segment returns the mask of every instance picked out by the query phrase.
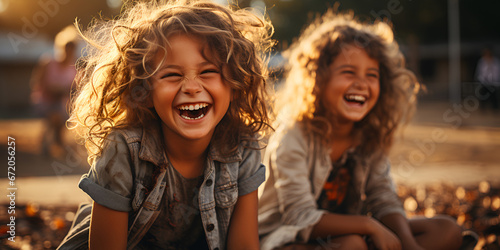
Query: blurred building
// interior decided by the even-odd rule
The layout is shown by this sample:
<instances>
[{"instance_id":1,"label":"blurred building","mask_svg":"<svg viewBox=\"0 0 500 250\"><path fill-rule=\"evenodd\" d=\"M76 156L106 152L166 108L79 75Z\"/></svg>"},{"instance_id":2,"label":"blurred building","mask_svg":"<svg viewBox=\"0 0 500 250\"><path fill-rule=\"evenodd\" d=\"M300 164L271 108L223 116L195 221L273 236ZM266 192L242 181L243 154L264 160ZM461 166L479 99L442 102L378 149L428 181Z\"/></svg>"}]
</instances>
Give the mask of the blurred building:
<instances>
[{"instance_id":1,"label":"blurred building","mask_svg":"<svg viewBox=\"0 0 500 250\"><path fill-rule=\"evenodd\" d=\"M497 12L500 7L500 1L488 0L477 1L469 0L421 0L417 1L405 0L386 0L380 1L360 0L356 1L340 0L336 1L324 0L212 0L220 3L227 2L238 2L240 7L252 7L261 12L265 9L275 27L275 39L279 41L275 51L278 56L281 50L286 49L307 23L314 18L315 13L321 13L336 3L341 11L352 9L362 19L372 20L377 19L386 19L393 23L396 37L407 59L408 67L415 71L420 81L427 86L428 94L421 96L422 100L448 101L450 97L450 75L458 76L459 86L461 97L473 94L475 81L474 72L482 49L486 46L493 48L493 54L500 56L500 34L497 30L500 25L500 19L496 18ZM63 27L74 22L77 17L85 27L93 17L101 16L111 18L119 12L123 0L90 0L86 1L68 0L0 0L0 118L29 117L30 113L29 93L30 95L29 79L32 69L40 56L44 53L52 53L52 41L55 34ZM450 5L453 1L457 6L457 21L451 23L458 28L458 73L450 71L450 51L449 46L450 28Z\"/></svg>"},{"instance_id":2,"label":"blurred building","mask_svg":"<svg viewBox=\"0 0 500 250\"><path fill-rule=\"evenodd\" d=\"M88 25L92 18L100 15L108 17L118 14L121 6L121 0L89 0L85 1L67 0L0 0L0 118L24 118L33 116L30 101L30 94L31 90L29 85L31 73L42 54L53 54L53 39L57 32L67 25L74 23L76 18L84 26Z\"/></svg>"}]
</instances>

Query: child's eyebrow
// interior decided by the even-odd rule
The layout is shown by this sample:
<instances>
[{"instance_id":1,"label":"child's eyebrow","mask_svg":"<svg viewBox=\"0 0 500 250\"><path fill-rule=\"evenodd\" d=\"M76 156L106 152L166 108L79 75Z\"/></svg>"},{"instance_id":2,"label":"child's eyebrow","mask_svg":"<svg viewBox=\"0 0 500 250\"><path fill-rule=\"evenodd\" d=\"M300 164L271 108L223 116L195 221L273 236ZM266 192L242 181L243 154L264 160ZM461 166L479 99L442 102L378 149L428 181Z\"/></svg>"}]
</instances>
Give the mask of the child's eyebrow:
<instances>
[{"instance_id":1,"label":"child's eyebrow","mask_svg":"<svg viewBox=\"0 0 500 250\"><path fill-rule=\"evenodd\" d=\"M182 67L178 65L174 65L169 64L165 65L161 68L164 69L182 69Z\"/></svg>"},{"instance_id":2,"label":"child's eyebrow","mask_svg":"<svg viewBox=\"0 0 500 250\"><path fill-rule=\"evenodd\" d=\"M356 68L356 66L347 64L343 64L345 65L341 65L333 69L334 70L339 70L345 68ZM380 69L376 68L371 67L373 68L369 68L366 70L370 70L374 71L379 72L379 70Z\"/></svg>"},{"instance_id":3,"label":"child's eyebrow","mask_svg":"<svg viewBox=\"0 0 500 250\"><path fill-rule=\"evenodd\" d=\"M185 68L181 66L180 65L172 64L166 64L161 68L164 69L180 69L178 70ZM213 66L211 65L215 66L215 64L208 61L203 61L205 62L201 62L195 65L197 66L195 67Z\"/></svg>"},{"instance_id":4,"label":"child's eyebrow","mask_svg":"<svg viewBox=\"0 0 500 250\"><path fill-rule=\"evenodd\" d=\"M355 66L347 64L343 64L345 65L341 65L333 69L335 70L339 70L345 68L355 68Z\"/></svg>"}]
</instances>

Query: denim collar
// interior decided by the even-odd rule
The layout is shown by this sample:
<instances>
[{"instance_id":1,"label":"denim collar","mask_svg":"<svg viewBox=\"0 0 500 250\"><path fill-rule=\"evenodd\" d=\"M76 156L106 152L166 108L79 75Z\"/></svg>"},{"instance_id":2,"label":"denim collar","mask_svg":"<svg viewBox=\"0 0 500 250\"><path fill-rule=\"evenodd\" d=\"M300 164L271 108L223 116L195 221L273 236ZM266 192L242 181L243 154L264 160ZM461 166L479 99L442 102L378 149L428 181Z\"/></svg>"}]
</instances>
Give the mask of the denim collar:
<instances>
[{"instance_id":1,"label":"denim collar","mask_svg":"<svg viewBox=\"0 0 500 250\"><path fill-rule=\"evenodd\" d=\"M238 147L235 151L229 154L224 156L221 151L221 150L210 144L209 149L209 159L221 162L222 163L226 163L237 162L242 161L242 154L243 148L240 144Z\"/></svg>"},{"instance_id":2,"label":"denim collar","mask_svg":"<svg viewBox=\"0 0 500 250\"><path fill-rule=\"evenodd\" d=\"M142 129L142 138L140 137L140 133L141 132L137 131L136 136L136 141L141 141L141 146L139 154L139 159L151 162L156 165L162 167L167 167L167 162L163 148L163 142L161 141L163 138L163 134L161 130L161 126L160 122L151 122L147 127ZM243 147L239 145L237 150L228 155L223 155L220 149L210 144L209 147L209 159L220 162L225 163L237 162L242 160Z\"/></svg>"},{"instance_id":3,"label":"denim collar","mask_svg":"<svg viewBox=\"0 0 500 250\"><path fill-rule=\"evenodd\" d=\"M141 144L139 155L139 159L151 162L156 165L161 167L165 167L168 165L163 148L163 143L162 141L163 137L160 126L159 122L151 122L147 127L142 129L142 136L140 146Z\"/></svg>"}]
</instances>

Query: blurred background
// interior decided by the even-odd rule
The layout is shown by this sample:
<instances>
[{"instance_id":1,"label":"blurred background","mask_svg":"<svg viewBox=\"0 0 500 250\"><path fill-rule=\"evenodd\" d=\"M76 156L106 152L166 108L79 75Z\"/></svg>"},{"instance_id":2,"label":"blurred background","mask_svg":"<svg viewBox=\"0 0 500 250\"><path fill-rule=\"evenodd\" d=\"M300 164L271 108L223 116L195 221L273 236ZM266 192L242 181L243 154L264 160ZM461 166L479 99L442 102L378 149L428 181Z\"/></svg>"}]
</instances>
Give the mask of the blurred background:
<instances>
[{"instance_id":1,"label":"blurred background","mask_svg":"<svg viewBox=\"0 0 500 250\"><path fill-rule=\"evenodd\" d=\"M274 25L277 45L273 52L270 65L279 82L284 62L280 53L290 45L309 21L337 2L340 11L352 10L363 20L386 20L393 24L395 36L407 60L407 67L414 71L427 90L419 96L419 104L414 118L401 133L391 154L392 171L398 190L409 216L418 215L431 216L437 213L445 213L455 217L464 228L475 230L480 237L477 249L499 249L500 167L500 87L499 80L500 35L499 0L424 0L336 1L314 0L239 0L239 7L253 7L258 14L266 11ZM122 4L122 0L0 0L0 152L8 157L9 136L15 139L15 170L7 168L13 164L4 161L0 176L0 249L54 249L67 232L78 204L89 198L76 187L80 176L88 170L85 151L60 123L64 120L64 104L72 86L62 80L48 92L44 88L44 79L60 75L69 78L74 72L71 67L85 45L83 41L71 38L62 39L62 45L55 41L58 33L77 19L84 29L94 17L112 18L119 14ZM9 208L12 204L10 194L15 186L16 242L9 241ZM13 173L15 185L9 183ZM225 5L228 0L216 0Z\"/></svg>"}]
</instances>

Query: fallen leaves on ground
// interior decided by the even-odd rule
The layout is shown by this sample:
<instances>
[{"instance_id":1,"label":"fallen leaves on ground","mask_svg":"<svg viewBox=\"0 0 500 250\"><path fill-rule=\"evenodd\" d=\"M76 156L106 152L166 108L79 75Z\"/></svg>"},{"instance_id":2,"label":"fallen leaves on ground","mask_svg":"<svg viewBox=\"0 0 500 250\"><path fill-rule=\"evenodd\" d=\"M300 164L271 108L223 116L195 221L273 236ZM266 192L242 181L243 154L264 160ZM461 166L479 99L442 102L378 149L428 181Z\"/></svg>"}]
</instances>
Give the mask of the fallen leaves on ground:
<instances>
[{"instance_id":1,"label":"fallen leaves on ground","mask_svg":"<svg viewBox=\"0 0 500 250\"><path fill-rule=\"evenodd\" d=\"M500 186L494 186L484 181L475 186L457 186L452 184L440 183L428 185L407 186L403 184L398 185L398 194L409 217L418 216L430 217L440 214L445 214L451 216L466 230L471 230L479 235L479 240L475 249L495 250L500 248ZM0 246L4 249L56 249L70 228L77 208L76 206L44 206L34 203L20 205L16 203L15 214L9 214L9 204L0 204ZM11 215L15 220L15 239L11 234ZM15 242L10 241L8 237L15 240Z\"/></svg>"}]
</instances>

